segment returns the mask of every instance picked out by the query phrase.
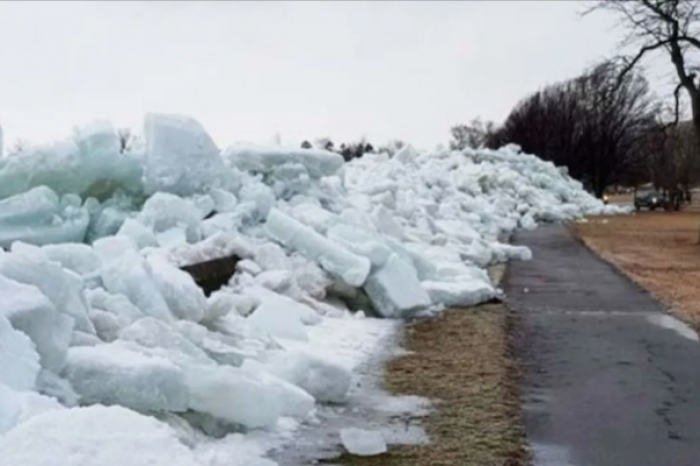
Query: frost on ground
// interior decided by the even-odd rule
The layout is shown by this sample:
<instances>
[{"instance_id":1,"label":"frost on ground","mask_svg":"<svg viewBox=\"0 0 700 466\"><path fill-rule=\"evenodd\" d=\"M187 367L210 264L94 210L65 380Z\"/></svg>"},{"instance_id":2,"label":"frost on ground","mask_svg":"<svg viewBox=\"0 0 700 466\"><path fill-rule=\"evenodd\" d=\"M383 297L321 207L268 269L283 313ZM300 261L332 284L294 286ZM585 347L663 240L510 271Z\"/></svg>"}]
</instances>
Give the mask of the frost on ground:
<instances>
[{"instance_id":1,"label":"frost on ground","mask_svg":"<svg viewBox=\"0 0 700 466\"><path fill-rule=\"evenodd\" d=\"M370 154L346 164L335 152L238 144L220 151L199 123L185 116L147 115L142 142L122 154L114 127L103 121L86 126L64 141L30 148L22 154L0 159L0 364L0 456L14 466L79 463L85 466L121 464L220 465L271 465L265 453L288 442L294 431L327 419L324 408L344 406L358 396L358 367L384 348L380 342L392 334L397 322L375 317L404 318L435 313L448 306L468 306L499 296L485 269L492 264L530 258L530 250L499 243L500 237L518 228L535 228L538 222L579 219L588 214L623 213L623 209L603 205L551 164L515 149L419 152L407 146L395 154ZM179 266L232 255L242 259L228 283L208 297ZM344 442L366 452L370 442L346 432ZM340 443L340 425L333 437Z\"/></svg>"}]
</instances>

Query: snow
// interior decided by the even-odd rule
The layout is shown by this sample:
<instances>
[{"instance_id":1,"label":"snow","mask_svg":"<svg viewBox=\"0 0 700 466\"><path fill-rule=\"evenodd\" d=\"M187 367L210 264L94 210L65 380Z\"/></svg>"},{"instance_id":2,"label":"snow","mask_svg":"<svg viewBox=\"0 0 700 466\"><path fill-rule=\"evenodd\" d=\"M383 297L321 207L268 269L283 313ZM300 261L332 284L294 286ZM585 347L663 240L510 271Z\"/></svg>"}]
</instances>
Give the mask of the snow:
<instances>
[{"instance_id":1,"label":"snow","mask_svg":"<svg viewBox=\"0 0 700 466\"><path fill-rule=\"evenodd\" d=\"M360 456L373 456L387 452L387 446L381 432L371 431L355 428L348 428L340 430L340 436L344 447L352 454Z\"/></svg>"},{"instance_id":2,"label":"snow","mask_svg":"<svg viewBox=\"0 0 700 466\"><path fill-rule=\"evenodd\" d=\"M511 147L498 150L418 151L407 145L393 156L373 153L347 163L336 152L238 144L221 151L198 122L185 116L153 114L146 116L142 143L122 153L113 126L104 122L90 123L62 142L28 149L26 154L0 160L0 388L0 455L6 463L21 466L45 464L219 466L274 465L262 456L293 442L295 430L310 426L326 406L353 403L363 392L357 376L363 365L390 346L401 319L482 303L500 295L485 270L493 264L532 258L531 250L501 242L514 230L594 214L622 214L628 209L603 204L553 165ZM226 284L208 296L180 267L229 256L241 259ZM341 430L346 449L357 454L375 454L394 441L386 432ZM403 404L385 402L387 411Z\"/></svg>"},{"instance_id":3,"label":"snow","mask_svg":"<svg viewBox=\"0 0 700 466\"><path fill-rule=\"evenodd\" d=\"M15 466L119 466L123 465L138 466L202 466L194 457L191 451L180 442L171 428L153 418L142 415L122 407L107 407L99 406L51 411L32 418L11 431L0 440L0 456L5 464Z\"/></svg>"}]
</instances>

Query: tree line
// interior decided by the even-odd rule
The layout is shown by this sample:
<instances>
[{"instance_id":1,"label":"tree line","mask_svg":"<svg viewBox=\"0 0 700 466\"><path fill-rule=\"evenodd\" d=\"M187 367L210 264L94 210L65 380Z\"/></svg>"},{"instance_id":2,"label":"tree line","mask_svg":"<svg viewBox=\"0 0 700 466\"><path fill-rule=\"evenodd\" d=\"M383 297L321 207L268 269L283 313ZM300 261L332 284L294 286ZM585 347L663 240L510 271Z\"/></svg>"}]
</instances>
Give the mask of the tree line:
<instances>
[{"instance_id":1,"label":"tree line","mask_svg":"<svg viewBox=\"0 0 700 466\"><path fill-rule=\"evenodd\" d=\"M519 145L523 151L568 168L570 174L581 181L599 197L612 185L637 186L651 182L656 189L670 191L680 189L687 190L700 182L700 82L696 77L697 61L700 44L698 37L700 3L696 0L603 0L595 4L587 14L603 10L618 16L626 34L623 45L635 49L633 55L608 58L575 78L543 87L519 101L501 125L477 120L451 128L451 148L481 147L496 148L512 143ZM665 54L670 60L677 84L672 105L667 107L652 91L639 65L643 59L655 52ZM692 119L680 122L682 91L690 102Z\"/></svg>"}]
</instances>

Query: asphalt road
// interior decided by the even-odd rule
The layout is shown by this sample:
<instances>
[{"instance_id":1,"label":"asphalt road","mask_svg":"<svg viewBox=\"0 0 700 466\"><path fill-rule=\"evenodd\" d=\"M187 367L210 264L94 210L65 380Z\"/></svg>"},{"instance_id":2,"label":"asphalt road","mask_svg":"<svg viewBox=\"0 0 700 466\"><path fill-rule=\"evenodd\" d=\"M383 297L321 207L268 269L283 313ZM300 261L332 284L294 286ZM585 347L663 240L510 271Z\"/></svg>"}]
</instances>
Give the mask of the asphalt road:
<instances>
[{"instance_id":1,"label":"asphalt road","mask_svg":"<svg viewBox=\"0 0 700 466\"><path fill-rule=\"evenodd\" d=\"M700 348L696 334L665 314L661 305L609 265L599 259L561 226L545 226L532 231L514 235L514 243L529 246L534 254L533 261L510 263L503 284L509 304L516 313L515 348L521 360L523 372L523 405L528 439L533 449L535 466L700 466Z\"/></svg>"}]
</instances>

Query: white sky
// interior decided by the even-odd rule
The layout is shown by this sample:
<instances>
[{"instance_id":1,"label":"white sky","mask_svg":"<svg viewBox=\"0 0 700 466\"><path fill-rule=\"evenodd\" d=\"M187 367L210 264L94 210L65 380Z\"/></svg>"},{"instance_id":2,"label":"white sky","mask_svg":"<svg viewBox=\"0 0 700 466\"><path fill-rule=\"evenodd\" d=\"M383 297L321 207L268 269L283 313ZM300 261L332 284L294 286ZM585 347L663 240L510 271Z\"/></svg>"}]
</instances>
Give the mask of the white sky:
<instances>
[{"instance_id":1,"label":"white sky","mask_svg":"<svg viewBox=\"0 0 700 466\"><path fill-rule=\"evenodd\" d=\"M595 61L614 52L617 38L610 19L604 15L578 18L583 5L572 1L340 2L336 1L288 2L1 2L0 7L0 119L8 146L19 137L36 142L67 136L74 125L105 117L119 126L139 127L146 111L185 113L200 120L221 147L239 140L268 141L279 131L284 143L298 145L303 139L330 136L339 143L366 135L370 141L382 143L391 138L400 138L425 147L448 141L450 125L480 117L501 121L520 98L546 84L573 76Z\"/></svg>"}]
</instances>

